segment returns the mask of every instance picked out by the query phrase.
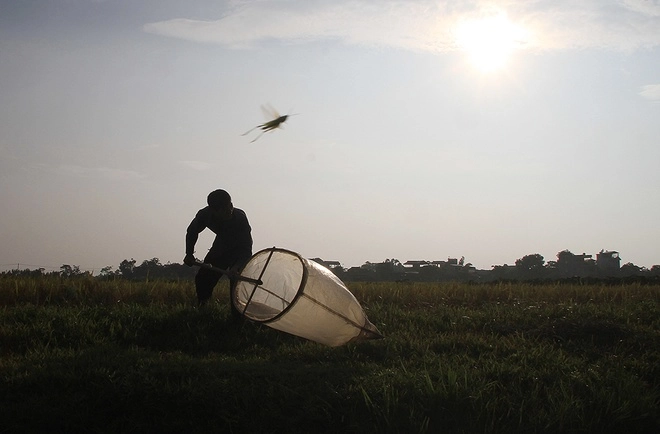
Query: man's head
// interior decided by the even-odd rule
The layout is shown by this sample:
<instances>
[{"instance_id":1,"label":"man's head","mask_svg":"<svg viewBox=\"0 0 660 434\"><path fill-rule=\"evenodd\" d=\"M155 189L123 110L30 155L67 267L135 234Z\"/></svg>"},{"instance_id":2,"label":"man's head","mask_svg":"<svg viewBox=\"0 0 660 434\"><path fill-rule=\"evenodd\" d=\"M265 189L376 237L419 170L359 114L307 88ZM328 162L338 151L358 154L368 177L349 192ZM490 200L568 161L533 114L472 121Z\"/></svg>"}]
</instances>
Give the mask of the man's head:
<instances>
[{"instance_id":1,"label":"man's head","mask_svg":"<svg viewBox=\"0 0 660 434\"><path fill-rule=\"evenodd\" d=\"M231 218L233 211L233 206L230 195L224 190L219 189L210 193L207 198L207 202L209 206L214 212L216 216L223 220L228 220Z\"/></svg>"}]
</instances>

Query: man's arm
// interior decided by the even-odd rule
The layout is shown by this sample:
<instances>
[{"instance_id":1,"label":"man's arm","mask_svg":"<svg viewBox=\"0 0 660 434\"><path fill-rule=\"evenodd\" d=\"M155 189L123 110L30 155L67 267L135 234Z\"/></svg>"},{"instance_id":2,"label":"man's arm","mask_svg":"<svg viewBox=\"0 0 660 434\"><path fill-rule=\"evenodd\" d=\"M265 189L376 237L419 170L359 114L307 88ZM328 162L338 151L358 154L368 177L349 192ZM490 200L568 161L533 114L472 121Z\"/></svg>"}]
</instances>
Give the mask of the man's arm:
<instances>
[{"instance_id":1,"label":"man's arm","mask_svg":"<svg viewBox=\"0 0 660 434\"><path fill-rule=\"evenodd\" d=\"M186 232L185 243L185 250L186 254L184 258L184 264L191 266L195 264L196 259L194 256L194 249L200 232L205 229L205 225L202 221L202 219L199 211L188 227Z\"/></svg>"},{"instance_id":2,"label":"man's arm","mask_svg":"<svg viewBox=\"0 0 660 434\"><path fill-rule=\"evenodd\" d=\"M194 254L194 250L196 243L198 239L198 233L193 231L191 233L190 229L186 234L185 243L186 247L185 252L186 250L186 255L190 255Z\"/></svg>"}]
</instances>

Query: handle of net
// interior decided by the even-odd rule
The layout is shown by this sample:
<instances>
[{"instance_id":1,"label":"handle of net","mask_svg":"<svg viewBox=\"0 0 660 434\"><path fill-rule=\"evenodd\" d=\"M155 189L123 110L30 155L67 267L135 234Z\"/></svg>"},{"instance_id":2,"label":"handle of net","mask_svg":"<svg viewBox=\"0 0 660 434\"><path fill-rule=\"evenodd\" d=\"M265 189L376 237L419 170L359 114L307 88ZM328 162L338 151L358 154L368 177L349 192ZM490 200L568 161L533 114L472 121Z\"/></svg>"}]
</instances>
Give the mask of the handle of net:
<instances>
[{"instance_id":1,"label":"handle of net","mask_svg":"<svg viewBox=\"0 0 660 434\"><path fill-rule=\"evenodd\" d=\"M218 273L224 274L230 277L240 280L255 284L256 285L263 285L263 281L258 279L254 279L240 275L240 273L235 272L237 271L223 269L216 267L211 264L205 263L197 260L194 264L202 268L208 269Z\"/></svg>"}]
</instances>

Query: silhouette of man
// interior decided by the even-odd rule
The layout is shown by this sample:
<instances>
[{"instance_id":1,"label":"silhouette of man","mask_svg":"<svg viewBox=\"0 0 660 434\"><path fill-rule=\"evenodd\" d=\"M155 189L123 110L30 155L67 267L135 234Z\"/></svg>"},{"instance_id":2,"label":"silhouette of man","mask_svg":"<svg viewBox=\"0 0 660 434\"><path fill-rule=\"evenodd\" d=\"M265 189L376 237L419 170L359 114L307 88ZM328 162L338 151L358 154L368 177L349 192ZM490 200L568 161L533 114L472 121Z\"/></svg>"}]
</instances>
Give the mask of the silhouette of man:
<instances>
[{"instance_id":1,"label":"silhouette of man","mask_svg":"<svg viewBox=\"0 0 660 434\"><path fill-rule=\"evenodd\" d=\"M207 228L216 234L213 244L204 259L204 263L209 263L218 268L239 271L252 256L252 244L251 227L244 211L233 207L231 197L226 191L219 189L210 193L207 198L208 206L199 210L187 229L185 242L186 246L185 264L191 266L195 264L194 248L200 233ZM222 275L212 270L200 268L197 273L195 279L196 290L199 306L205 305L211 297L212 292ZM230 303L232 315L236 318L240 318L240 314L235 308L231 299L232 293L237 282L236 278L230 277Z\"/></svg>"}]
</instances>

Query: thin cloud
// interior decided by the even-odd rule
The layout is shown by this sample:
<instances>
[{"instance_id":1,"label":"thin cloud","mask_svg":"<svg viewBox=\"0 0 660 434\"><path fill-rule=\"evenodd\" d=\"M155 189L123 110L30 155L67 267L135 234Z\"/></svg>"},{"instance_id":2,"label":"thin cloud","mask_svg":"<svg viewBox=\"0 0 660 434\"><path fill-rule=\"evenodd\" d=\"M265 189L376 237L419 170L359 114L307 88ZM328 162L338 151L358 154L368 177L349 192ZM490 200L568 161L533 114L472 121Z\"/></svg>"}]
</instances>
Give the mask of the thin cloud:
<instances>
[{"instance_id":1,"label":"thin cloud","mask_svg":"<svg viewBox=\"0 0 660 434\"><path fill-rule=\"evenodd\" d=\"M639 94L643 97L650 100L655 101L660 101L660 84L656 84L652 85L646 85L642 87L642 90Z\"/></svg>"},{"instance_id":2,"label":"thin cloud","mask_svg":"<svg viewBox=\"0 0 660 434\"><path fill-rule=\"evenodd\" d=\"M514 0L465 2L457 0L436 1L380 2L362 0L342 1L290 2L256 2L233 7L220 19L207 21L180 18L145 24L143 30L149 33L203 43L217 44L234 49L253 48L272 40L290 43L324 40L337 40L349 45L388 47L417 51L445 52L456 50L455 27L461 20L503 13L514 23L527 28L529 37L520 43L525 49L546 50L601 48L627 51L660 45L660 1L628 0L588 0L577 2L570 0L542 1Z\"/></svg>"},{"instance_id":3,"label":"thin cloud","mask_svg":"<svg viewBox=\"0 0 660 434\"><path fill-rule=\"evenodd\" d=\"M138 151L150 151L161 147L161 145L157 144L149 144L145 145L139 146L135 149Z\"/></svg>"},{"instance_id":4,"label":"thin cloud","mask_svg":"<svg viewBox=\"0 0 660 434\"><path fill-rule=\"evenodd\" d=\"M297 42L324 40L339 40L351 45L387 46L417 50L446 49L451 48L443 45L452 40L443 32L448 26L442 24L448 19L437 11L429 13L429 5L420 8L420 4L357 2L320 2L295 8L289 3L276 3L280 8L274 8L273 4L260 2L228 12L226 16L214 21L204 21L180 18L144 25L145 32L205 43L214 43L236 49L251 48L270 40Z\"/></svg>"},{"instance_id":5,"label":"thin cloud","mask_svg":"<svg viewBox=\"0 0 660 434\"><path fill-rule=\"evenodd\" d=\"M185 166L194 170L201 171L205 171L210 169L215 166L214 165L210 163L201 161L186 160L180 162Z\"/></svg>"},{"instance_id":6,"label":"thin cloud","mask_svg":"<svg viewBox=\"0 0 660 434\"><path fill-rule=\"evenodd\" d=\"M622 4L627 8L633 11L653 17L660 17L660 0L622 0Z\"/></svg>"},{"instance_id":7,"label":"thin cloud","mask_svg":"<svg viewBox=\"0 0 660 434\"><path fill-rule=\"evenodd\" d=\"M95 178L113 180L127 181L142 179L146 177L146 175L142 173L130 170L104 167L86 167L75 165L61 165L57 170L59 173L81 177L90 178Z\"/></svg>"}]
</instances>

